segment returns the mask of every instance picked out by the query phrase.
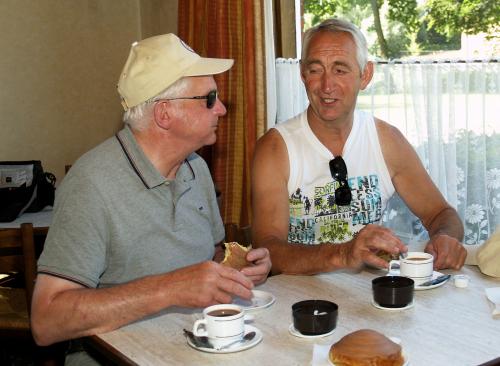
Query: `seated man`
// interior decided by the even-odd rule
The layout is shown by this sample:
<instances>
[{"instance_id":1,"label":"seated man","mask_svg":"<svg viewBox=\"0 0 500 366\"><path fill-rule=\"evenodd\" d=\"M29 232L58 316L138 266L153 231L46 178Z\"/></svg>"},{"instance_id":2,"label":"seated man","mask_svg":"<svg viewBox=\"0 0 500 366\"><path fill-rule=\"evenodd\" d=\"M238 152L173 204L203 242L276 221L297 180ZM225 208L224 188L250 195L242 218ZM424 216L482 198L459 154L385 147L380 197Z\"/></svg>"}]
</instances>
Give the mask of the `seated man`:
<instances>
[{"instance_id":1,"label":"seated man","mask_svg":"<svg viewBox=\"0 0 500 366\"><path fill-rule=\"evenodd\" d=\"M216 201L214 186L208 169L203 159L194 152L203 146L215 143L218 118L226 114L226 108L217 96L217 86L212 75L224 72L232 66L233 60L201 58L174 34L155 36L133 44L118 84L125 112L125 127L114 136L81 157L73 166L58 189L53 220L38 266L38 275L32 303L32 327L36 342L41 345L106 332L173 306L188 307L203 307L219 303L231 303L233 295L251 299L253 285L264 282L272 265L267 249L250 250L246 258L254 264L239 271L214 262L215 245L224 239L224 228Z\"/></svg>"},{"instance_id":2,"label":"seated man","mask_svg":"<svg viewBox=\"0 0 500 366\"><path fill-rule=\"evenodd\" d=\"M407 251L406 246L388 229L377 224L389 198L396 190L427 228L430 238L425 250L435 256L435 268L461 268L467 254L462 245L463 226L455 210L449 206L431 180L410 144L395 127L364 112L355 109L358 92L366 87L372 78L374 65L367 61L368 53L365 37L352 23L332 18L307 31L304 37L302 50L301 73L310 104L305 112L271 129L258 142L254 158L252 175L253 211L253 238L255 246L268 248L271 254L273 273L311 274L345 268L358 269L364 264L387 268L387 262L376 254L386 253L393 255Z\"/></svg>"}]
</instances>

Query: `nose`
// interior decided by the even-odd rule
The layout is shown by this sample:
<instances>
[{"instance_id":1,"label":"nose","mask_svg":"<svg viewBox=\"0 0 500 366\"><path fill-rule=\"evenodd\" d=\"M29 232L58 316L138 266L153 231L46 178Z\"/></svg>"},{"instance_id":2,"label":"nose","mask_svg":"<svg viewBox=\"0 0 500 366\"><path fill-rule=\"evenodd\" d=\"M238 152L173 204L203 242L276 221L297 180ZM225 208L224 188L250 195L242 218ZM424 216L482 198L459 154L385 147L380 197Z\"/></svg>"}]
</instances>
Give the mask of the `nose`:
<instances>
[{"instance_id":1,"label":"nose","mask_svg":"<svg viewBox=\"0 0 500 366\"><path fill-rule=\"evenodd\" d=\"M321 81L321 88L323 92L328 93L332 92L334 87L334 77L330 72L327 72L323 73Z\"/></svg>"},{"instance_id":2,"label":"nose","mask_svg":"<svg viewBox=\"0 0 500 366\"><path fill-rule=\"evenodd\" d=\"M215 113L219 116L224 116L227 112L225 105L223 104L221 100L217 97L216 103L215 104L213 108Z\"/></svg>"}]
</instances>

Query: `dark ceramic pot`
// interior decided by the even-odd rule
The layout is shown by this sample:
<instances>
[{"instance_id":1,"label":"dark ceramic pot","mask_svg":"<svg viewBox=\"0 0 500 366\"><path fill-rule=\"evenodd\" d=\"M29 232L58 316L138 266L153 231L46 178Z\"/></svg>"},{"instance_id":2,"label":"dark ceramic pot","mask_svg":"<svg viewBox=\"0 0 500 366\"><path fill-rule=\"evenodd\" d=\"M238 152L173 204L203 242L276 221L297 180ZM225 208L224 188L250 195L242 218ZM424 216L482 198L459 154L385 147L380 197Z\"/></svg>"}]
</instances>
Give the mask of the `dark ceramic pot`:
<instances>
[{"instance_id":1,"label":"dark ceramic pot","mask_svg":"<svg viewBox=\"0 0 500 366\"><path fill-rule=\"evenodd\" d=\"M306 300L292 304L292 310L293 322L295 329L304 335L319 335L327 333L333 330L336 326L338 314L338 305L332 302L324 300Z\"/></svg>"},{"instance_id":2,"label":"dark ceramic pot","mask_svg":"<svg viewBox=\"0 0 500 366\"><path fill-rule=\"evenodd\" d=\"M411 303L412 303L414 294L414 281L410 278L399 276L382 276L384 277L379 277L372 280L372 289L374 302L382 307L393 308L400 308L405 307Z\"/></svg>"}]
</instances>

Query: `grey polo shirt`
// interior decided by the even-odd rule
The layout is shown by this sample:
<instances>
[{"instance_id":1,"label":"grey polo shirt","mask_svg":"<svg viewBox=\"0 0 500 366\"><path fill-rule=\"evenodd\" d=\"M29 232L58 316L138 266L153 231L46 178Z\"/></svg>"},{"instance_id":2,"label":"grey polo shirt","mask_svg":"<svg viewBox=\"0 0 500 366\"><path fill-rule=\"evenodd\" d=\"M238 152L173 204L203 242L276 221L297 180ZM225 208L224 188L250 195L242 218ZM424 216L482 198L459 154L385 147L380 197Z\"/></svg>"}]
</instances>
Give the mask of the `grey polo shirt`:
<instances>
[{"instance_id":1,"label":"grey polo shirt","mask_svg":"<svg viewBox=\"0 0 500 366\"><path fill-rule=\"evenodd\" d=\"M154 167L137 144L131 129L127 126L116 135L82 156L72 167L56 192L53 220L38 265L38 272L62 277L91 288L112 286L145 276L169 272L188 265L212 259L215 244L224 239L224 229L217 205L213 183L208 169L203 159L194 153L190 155L178 170L175 180L167 180Z\"/></svg>"}]
</instances>

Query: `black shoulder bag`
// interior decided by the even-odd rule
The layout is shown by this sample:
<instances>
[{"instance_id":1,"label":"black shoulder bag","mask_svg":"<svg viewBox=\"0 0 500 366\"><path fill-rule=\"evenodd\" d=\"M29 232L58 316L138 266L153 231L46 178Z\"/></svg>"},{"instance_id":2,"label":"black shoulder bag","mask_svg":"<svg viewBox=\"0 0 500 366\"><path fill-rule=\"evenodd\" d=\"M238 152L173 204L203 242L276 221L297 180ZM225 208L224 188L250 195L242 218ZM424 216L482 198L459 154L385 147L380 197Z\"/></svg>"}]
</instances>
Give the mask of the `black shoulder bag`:
<instances>
[{"instance_id":1,"label":"black shoulder bag","mask_svg":"<svg viewBox=\"0 0 500 366\"><path fill-rule=\"evenodd\" d=\"M56 178L52 173L44 172L42 166L41 161L33 160L31 161L8 161L0 162L0 222L9 222L13 221L19 216L25 212L37 212L48 206L52 206L54 202L55 192L55 184Z\"/></svg>"}]
</instances>

